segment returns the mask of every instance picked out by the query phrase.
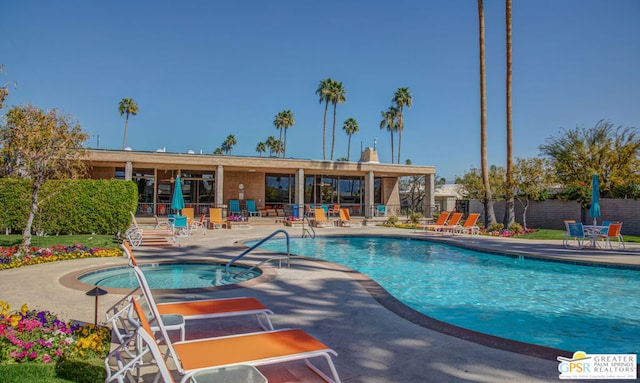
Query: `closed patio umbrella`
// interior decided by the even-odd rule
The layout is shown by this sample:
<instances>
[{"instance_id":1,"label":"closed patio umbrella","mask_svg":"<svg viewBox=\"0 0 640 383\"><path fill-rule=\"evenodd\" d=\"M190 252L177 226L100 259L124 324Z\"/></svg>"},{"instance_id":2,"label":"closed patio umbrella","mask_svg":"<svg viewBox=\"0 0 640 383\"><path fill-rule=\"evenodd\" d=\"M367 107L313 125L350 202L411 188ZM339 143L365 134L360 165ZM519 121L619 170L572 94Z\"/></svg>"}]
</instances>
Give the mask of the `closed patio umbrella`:
<instances>
[{"instance_id":1,"label":"closed patio umbrella","mask_svg":"<svg viewBox=\"0 0 640 383\"><path fill-rule=\"evenodd\" d=\"M599 197L600 197L599 193L599 179L597 174L594 174L592 178L592 197L591 206L589 210L590 217L593 217L593 225L597 225L597 218L599 218L601 214L600 210Z\"/></svg>"},{"instance_id":2,"label":"closed patio umbrella","mask_svg":"<svg viewBox=\"0 0 640 383\"><path fill-rule=\"evenodd\" d=\"M172 209L180 211L177 213L180 214L182 209L186 206L185 205L181 187L180 178L181 177L177 176L175 182L175 186L172 198L171 207Z\"/></svg>"}]
</instances>

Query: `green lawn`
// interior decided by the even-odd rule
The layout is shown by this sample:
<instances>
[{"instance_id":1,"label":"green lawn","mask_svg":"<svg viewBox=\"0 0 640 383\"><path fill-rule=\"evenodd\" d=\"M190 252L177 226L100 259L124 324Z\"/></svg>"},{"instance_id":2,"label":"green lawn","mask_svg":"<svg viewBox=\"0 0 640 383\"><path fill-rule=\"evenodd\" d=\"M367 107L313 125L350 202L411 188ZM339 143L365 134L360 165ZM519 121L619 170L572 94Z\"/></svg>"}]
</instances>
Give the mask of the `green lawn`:
<instances>
[{"instance_id":1,"label":"green lawn","mask_svg":"<svg viewBox=\"0 0 640 383\"><path fill-rule=\"evenodd\" d=\"M545 240L560 240L564 239L565 234L564 230L538 229L536 232L519 236L518 238L526 239ZM624 242L640 243L640 236L623 235Z\"/></svg>"}]
</instances>

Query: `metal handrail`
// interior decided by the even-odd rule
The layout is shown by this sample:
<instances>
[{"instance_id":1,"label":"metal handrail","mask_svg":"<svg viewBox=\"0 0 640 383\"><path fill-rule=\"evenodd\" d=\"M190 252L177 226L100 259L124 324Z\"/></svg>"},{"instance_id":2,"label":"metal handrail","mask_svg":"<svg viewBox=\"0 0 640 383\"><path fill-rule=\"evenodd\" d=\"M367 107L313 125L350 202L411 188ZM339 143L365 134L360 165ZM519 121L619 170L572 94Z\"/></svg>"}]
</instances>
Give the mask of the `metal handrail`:
<instances>
[{"instance_id":1,"label":"metal handrail","mask_svg":"<svg viewBox=\"0 0 640 383\"><path fill-rule=\"evenodd\" d=\"M264 238L243 252L239 255L230 260L225 266L225 273L229 273L229 267L234 263L259 246L279 233L283 233L286 237L287 253L287 258L290 258L290 239L289 235L287 231L282 229L279 229L274 232L268 236Z\"/></svg>"},{"instance_id":2,"label":"metal handrail","mask_svg":"<svg viewBox=\"0 0 640 383\"><path fill-rule=\"evenodd\" d=\"M303 223L302 228L303 232L302 234L302 238L305 238L306 236L307 235L313 239L315 239L316 235L315 230L312 225L308 215L305 214L303 217ZM306 229L304 224L306 220L308 227ZM312 232L310 232L308 228L310 228Z\"/></svg>"}]
</instances>

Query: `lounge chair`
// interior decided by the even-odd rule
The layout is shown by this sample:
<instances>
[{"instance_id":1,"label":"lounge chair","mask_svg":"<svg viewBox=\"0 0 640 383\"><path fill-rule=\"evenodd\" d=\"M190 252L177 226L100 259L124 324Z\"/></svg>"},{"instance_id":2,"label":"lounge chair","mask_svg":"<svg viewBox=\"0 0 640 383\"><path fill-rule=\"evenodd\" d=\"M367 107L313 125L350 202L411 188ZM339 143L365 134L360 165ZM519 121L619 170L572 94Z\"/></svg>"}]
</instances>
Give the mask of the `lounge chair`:
<instances>
[{"instance_id":1,"label":"lounge chair","mask_svg":"<svg viewBox=\"0 0 640 383\"><path fill-rule=\"evenodd\" d=\"M450 217L446 224L442 226L435 229L436 231L440 231L442 233L447 232L451 232L453 236L454 231L457 229L462 218L463 214L462 212L454 212Z\"/></svg>"},{"instance_id":2,"label":"lounge chair","mask_svg":"<svg viewBox=\"0 0 640 383\"><path fill-rule=\"evenodd\" d=\"M154 215L155 223L156 221L155 230L158 230L164 228L167 230L169 229L168 224L168 220L160 220L157 215Z\"/></svg>"},{"instance_id":3,"label":"lounge chair","mask_svg":"<svg viewBox=\"0 0 640 383\"><path fill-rule=\"evenodd\" d=\"M359 221L355 221L351 219L349 211L347 208L342 208L339 210L340 218L340 222L341 226L350 227L361 227L363 222Z\"/></svg>"},{"instance_id":4,"label":"lounge chair","mask_svg":"<svg viewBox=\"0 0 640 383\"><path fill-rule=\"evenodd\" d=\"M246 297L216 299L174 302L156 304L145 277L138 265L132 250L125 240L123 247L126 256L128 256L130 264L133 268L146 300L150 306L156 306L160 315L166 315L177 314L182 316L185 320L196 319L206 319L239 316L255 315L260 327L265 330L274 330L273 324L268 316L274 313L258 300L254 298Z\"/></svg>"},{"instance_id":5,"label":"lounge chair","mask_svg":"<svg viewBox=\"0 0 640 383\"><path fill-rule=\"evenodd\" d=\"M330 221L326 218L325 211L321 208L315 208L314 211L315 220L314 221L314 225L317 227L332 227L333 225L332 221Z\"/></svg>"},{"instance_id":6,"label":"lounge chair","mask_svg":"<svg viewBox=\"0 0 640 383\"><path fill-rule=\"evenodd\" d=\"M206 217L203 213L198 220L194 219L189 227L191 229L189 230L190 234L192 234L194 230L200 229L202 233L202 234L206 234L206 226L205 219Z\"/></svg>"},{"instance_id":7,"label":"lounge chair","mask_svg":"<svg viewBox=\"0 0 640 383\"><path fill-rule=\"evenodd\" d=\"M242 215L242 212L240 208L239 200L235 199L231 199L230 201L229 199L229 215Z\"/></svg>"},{"instance_id":8,"label":"lounge chair","mask_svg":"<svg viewBox=\"0 0 640 383\"><path fill-rule=\"evenodd\" d=\"M166 363L165 358L155 338L152 334L156 331L153 327L145 329L141 328L140 321L131 321L133 306L132 297L128 296L125 301L127 305L121 308L115 315L111 324L116 333L127 333L127 337L114 341L117 345L108 355L105 359L106 376L105 383L115 382L122 383L139 381L139 369L144 366L155 365L158 369L155 379L167 383L174 383L174 377ZM199 370L180 376L184 382L189 380L199 383L216 383L224 381L255 383L266 383L267 379L254 367L243 365L221 368L216 366Z\"/></svg>"},{"instance_id":9,"label":"lounge chair","mask_svg":"<svg viewBox=\"0 0 640 383\"><path fill-rule=\"evenodd\" d=\"M617 242L617 246L625 249L624 241L622 237L621 232L622 222L609 223L607 230L602 230L598 237L598 239L605 241L605 245L608 245L610 249L613 249L612 240L614 240Z\"/></svg>"},{"instance_id":10,"label":"lounge chair","mask_svg":"<svg viewBox=\"0 0 640 383\"><path fill-rule=\"evenodd\" d=\"M458 225L454 230L455 233L463 234L468 233L472 235L477 235L480 230L476 224L479 218L480 214L478 213L470 213L463 225Z\"/></svg>"},{"instance_id":11,"label":"lounge chair","mask_svg":"<svg viewBox=\"0 0 640 383\"><path fill-rule=\"evenodd\" d=\"M218 228L222 228L223 226L228 229L228 223L224 220L222 218L221 208L209 208L209 223L213 229Z\"/></svg>"},{"instance_id":12,"label":"lounge chair","mask_svg":"<svg viewBox=\"0 0 640 383\"><path fill-rule=\"evenodd\" d=\"M173 343L169 338L162 324L158 324L162 335L162 342L166 344L168 351L167 355L172 357L178 371L182 376L181 383L191 379L192 375L204 369L232 367L242 365L257 366L288 362L298 360L304 360L308 367L326 381L339 383L340 379L331 357L337 353L312 336L300 329L285 329L254 333L234 335L214 338L199 339ZM152 342L156 339L144 311L136 300L132 300L133 310L129 310L128 317L131 323L138 324L147 335L147 341ZM311 358L325 358L331 373L331 378L310 362ZM138 318L133 316L134 311Z\"/></svg>"},{"instance_id":13,"label":"lounge chair","mask_svg":"<svg viewBox=\"0 0 640 383\"><path fill-rule=\"evenodd\" d=\"M252 216L261 217L261 215L260 211L256 210L255 201L253 200L246 200L246 205L247 211L250 217Z\"/></svg>"},{"instance_id":14,"label":"lounge chair","mask_svg":"<svg viewBox=\"0 0 640 383\"><path fill-rule=\"evenodd\" d=\"M340 211L340 205L335 203L333 207L328 209L328 216L338 216L338 215Z\"/></svg>"},{"instance_id":15,"label":"lounge chair","mask_svg":"<svg viewBox=\"0 0 640 383\"><path fill-rule=\"evenodd\" d=\"M382 217L386 216L386 205L378 205L376 210L375 212L375 216L382 216Z\"/></svg>"},{"instance_id":16,"label":"lounge chair","mask_svg":"<svg viewBox=\"0 0 640 383\"><path fill-rule=\"evenodd\" d=\"M417 224L416 227L416 231L417 229L421 229L424 231L434 231L437 227L441 227L445 225L449 217L450 213L445 211L440 214L438 218L434 224Z\"/></svg>"}]
</instances>

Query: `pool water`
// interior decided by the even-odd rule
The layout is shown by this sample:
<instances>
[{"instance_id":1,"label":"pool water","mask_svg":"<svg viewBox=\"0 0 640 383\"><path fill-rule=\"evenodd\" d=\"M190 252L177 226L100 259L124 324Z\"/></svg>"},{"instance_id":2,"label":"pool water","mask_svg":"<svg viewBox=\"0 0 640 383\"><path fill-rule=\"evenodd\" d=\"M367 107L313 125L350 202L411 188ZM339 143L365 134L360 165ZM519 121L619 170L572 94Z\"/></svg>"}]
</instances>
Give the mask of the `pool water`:
<instances>
[{"instance_id":1,"label":"pool water","mask_svg":"<svg viewBox=\"0 0 640 383\"><path fill-rule=\"evenodd\" d=\"M505 338L569 351L584 350L589 353L640 353L640 270L580 265L490 254L420 240L362 237L324 237L313 239L291 239L291 253L323 259L349 267L369 276L406 305L430 317L465 328ZM260 248L281 252L287 251L284 241L273 240L265 243Z\"/></svg>"},{"instance_id":2,"label":"pool water","mask_svg":"<svg viewBox=\"0 0 640 383\"><path fill-rule=\"evenodd\" d=\"M177 289L200 288L234 284L252 279L261 274L259 270L253 270L243 273L248 269L238 266L231 266L229 273L225 273L224 265L208 263L161 263L140 266L151 289ZM85 274L77 278L81 282L97 286L111 288L137 288L139 284L132 269L128 267L115 267L103 269Z\"/></svg>"}]
</instances>

